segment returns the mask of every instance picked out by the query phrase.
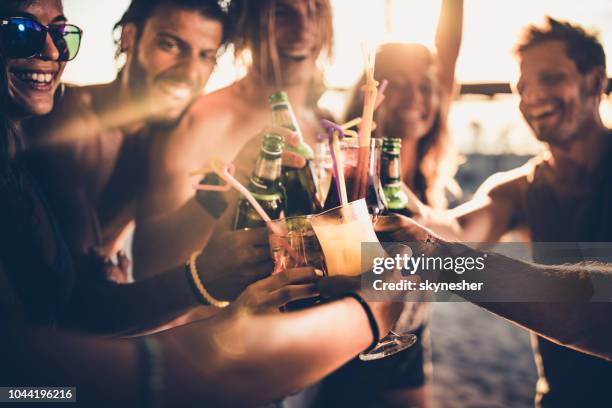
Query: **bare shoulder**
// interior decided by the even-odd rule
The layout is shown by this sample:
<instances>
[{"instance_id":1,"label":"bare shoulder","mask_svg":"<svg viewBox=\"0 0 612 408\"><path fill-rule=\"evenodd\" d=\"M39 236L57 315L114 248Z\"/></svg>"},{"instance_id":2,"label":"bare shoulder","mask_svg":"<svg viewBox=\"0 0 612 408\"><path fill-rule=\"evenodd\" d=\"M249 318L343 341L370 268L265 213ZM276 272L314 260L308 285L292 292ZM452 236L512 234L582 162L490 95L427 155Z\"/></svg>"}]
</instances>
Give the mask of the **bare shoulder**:
<instances>
[{"instance_id":1,"label":"bare shoulder","mask_svg":"<svg viewBox=\"0 0 612 408\"><path fill-rule=\"evenodd\" d=\"M204 95L196 100L187 113L186 119L191 129L195 130L214 131L230 130L239 119L241 107L239 98L236 98L236 91L233 86L228 86L210 94Z\"/></svg>"}]
</instances>

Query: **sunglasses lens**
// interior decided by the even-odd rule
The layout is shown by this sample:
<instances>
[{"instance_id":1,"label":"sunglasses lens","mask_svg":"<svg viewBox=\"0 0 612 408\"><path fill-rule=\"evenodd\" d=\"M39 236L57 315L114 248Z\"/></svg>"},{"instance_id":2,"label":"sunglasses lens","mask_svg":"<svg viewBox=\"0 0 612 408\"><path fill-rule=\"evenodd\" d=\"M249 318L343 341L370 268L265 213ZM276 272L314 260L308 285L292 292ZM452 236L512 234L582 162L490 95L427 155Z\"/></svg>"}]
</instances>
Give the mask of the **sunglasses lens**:
<instances>
[{"instance_id":1,"label":"sunglasses lens","mask_svg":"<svg viewBox=\"0 0 612 408\"><path fill-rule=\"evenodd\" d=\"M52 37L54 43L58 50L60 55L59 60L64 61L69 61L73 59L77 56L80 47L81 39L81 32L76 26L68 25L50 27L49 31Z\"/></svg>"},{"instance_id":2,"label":"sunglasses lens","mask_svg":"<svg viewBox=\"0 0 612 408\"><path fill-rule=\"evenodd\" d=\"M0 48L3 55L9 58L27 58L39 53L44 45L45 33L43 27L30 19L14 18L6 19L6 24L0 25Z\"/></svg>"}]
</instances>

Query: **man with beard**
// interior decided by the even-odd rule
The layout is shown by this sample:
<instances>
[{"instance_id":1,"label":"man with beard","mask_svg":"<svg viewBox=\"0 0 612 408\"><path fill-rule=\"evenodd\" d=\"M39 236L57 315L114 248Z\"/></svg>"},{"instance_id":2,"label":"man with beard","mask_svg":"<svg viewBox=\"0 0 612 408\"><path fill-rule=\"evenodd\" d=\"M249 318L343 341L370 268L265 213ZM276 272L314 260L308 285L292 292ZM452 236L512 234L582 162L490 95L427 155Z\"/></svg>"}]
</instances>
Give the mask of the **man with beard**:
<instances>
[{"instance_id":1,"label":"man with beard","mask_svg":"<svg viewBox=\"0 0 612 408\"><path fill-rule=\"evenodd\" d=\"M521 98L520 110L536 137L548 146L545 154L520 168L492 176L480 189L473 200L446 213L426 212L420 221L442 235L461 241L487 243L496 242L507 230L518 229L528 233L532 242L558 242L571 243L612 241L611 207L612 178L611 131L603 125L599 110L601 95L607 90L606 62L603 48L595 36L572 24L555 20L549 17L544 27L529 26L517 49L520 65L520 78L516 88ZM537 386L536 405L546 407L610 406L612 402L608 387L612 380L612 363L564 348L541 337L537 337L536 360L540 377ZM534 261L542 263L564 263L558 257L544 251L541 246L533 245ZM578 245L574 244L577 256L583 256Z\"/></svg>"},{"instance_id":2,"label":"man with beard","mask_svg":"<svg viewBox=\"0 0 612 408\"><path fill-rule=\"evenodd\" d=\"M93 251L105 257L113 255L122 245L122 236L138 213L138 198L147 184L147 153L153 133L174 128L187 109L202 92L214 68L219 50L229 38L229 25L227 15L215 0L146 1L134 0L115 28L122 33L118 43L118 56L125 57L125 64L112 83L77 88L65 87L52 114L42 119L35 119L23 125L28 137L30 167L47 195L71 250L78 255ZM201 209L198 215L210 230L214 220ZM120 250L120 257L124 266L128 260ZM114 279L124 281L126 277L120 273Z\"/></svg>"},{"instance_id":3,"label":"man with beard","mask_svg":"<svg viewBox=\"0 0 612 408\"><path fill-rule=\"evenodd\" d=\"M260 145L256 138L253 143L246 143L272 123L268 97L281 89L287 93L307 143L313 144L320 129L314 107L318 98L319 72L316 64L320 56L330 56L333 36L331 6L329 0L316 0L241 1L232 1L230 10L235 22L234 48L237 57L248 63L248 71L245 77L229 86L198 99L191 107L178 127L171 132L155 139L151 146L149 187L142 201L143 210L137 224L134 241L135 277L163 270L167 262L184 255L189 250L196 250L201 221L198 216L201 210L193 199L193 190L189 175L193 170L205 167L212 157L221 157L227 162L236 161L239 172L248 175L252 170ZM285 164L304 165L303 159L299 156L285 157ZM152 258L148 254L161 248L168 256ZM233 208L224 213L227 218L220 222L229 226L229 220L235 213ZM160 230L173 237L172 242L166 242Z\"/></svg>"}]
</instances>

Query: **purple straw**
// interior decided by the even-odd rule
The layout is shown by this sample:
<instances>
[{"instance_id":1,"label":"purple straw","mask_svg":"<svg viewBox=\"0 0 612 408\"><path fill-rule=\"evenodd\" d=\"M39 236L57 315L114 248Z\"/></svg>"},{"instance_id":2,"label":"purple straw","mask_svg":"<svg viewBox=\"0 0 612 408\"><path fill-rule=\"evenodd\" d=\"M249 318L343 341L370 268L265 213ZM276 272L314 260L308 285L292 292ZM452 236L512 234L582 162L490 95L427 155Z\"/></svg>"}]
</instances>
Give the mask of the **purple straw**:
<instances>
[{"instance_id":1,"label":"purple straw","mask_svg":"<svg viewBox=\"0 0 612 408\"><path fill-rule=\"evenodd\" d=\"M338 165L338 161L336 156L332 145L333 141L333 136L334 132L338 132L339 140L344 139L344 131L342 127L335 123L325 119L321 119L321 124L326 130L328 134L328 142L330 145L330 150L333 163L332 171L333 171L336 187L338 194L340 194L341 190L340 182L339 171L344 171L344 169L340 169Z\"/></svg>"}]
</instances>

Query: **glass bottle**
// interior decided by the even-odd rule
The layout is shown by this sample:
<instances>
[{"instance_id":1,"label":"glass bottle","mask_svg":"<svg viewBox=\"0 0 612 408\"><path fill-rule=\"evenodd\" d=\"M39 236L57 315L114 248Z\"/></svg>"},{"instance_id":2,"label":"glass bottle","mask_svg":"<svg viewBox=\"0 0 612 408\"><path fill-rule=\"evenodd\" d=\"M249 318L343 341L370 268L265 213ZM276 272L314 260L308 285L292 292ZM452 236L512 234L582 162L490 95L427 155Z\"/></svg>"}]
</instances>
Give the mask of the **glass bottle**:
<instances>
[{"instance_id":1,"label":"glass bottle","mask_svg":"<svg viewBox=\"0 0 612 408\"><path fill-rule=\"evenodd\" d=\"M407 207L408 203L408 197L402 188L401 173L401 138L383 138L381 162L381 180L385 197L387 204L387 208L389 212L410 216L411 214Z\"/></svg>"},{"instance_id":2,"label":"glass bottle","mask_svg":"<svg viewBox=\"0 0 612 408\"><path fill-rule=\"evenodd\" d=\"M260 153L253 172L250 178L248 189L257 201L272 220L280 218L283 211L283 197L282 186L280 182L281 174L281 165L283 145L282 137L274 133L266 133L262 142ZM245 197L241 197L239 202L238 209L234 225L234 229L247 229L265 227L265 222Z\"/></svg>"},{"instance_id":3,"label":"glass bottle","mask_svg":"<svg viewBox=\"0 0 612 408\"><path fill-rule=\"evenodd\" d=\"M369 213L375 216L382 215L386 210L386 202L380 179L380 164L382 140L378 138L371 138L370 147L360 147L357 141L344 141L341 146L344 160L344 169L347 192L347 196L351 197L356 187L357 168L360 151L367 148L368 158L368 168L366 184L366 192L365 197L356 197L359 198L365 198ZM326 210L336 207L340 205L339 195L334 176L332 180L330 187L325 203Z\"/></svg>"},{"instance_id":4,"label":"glass bottle","mask_svg":"<svg viewBox=\"0 0 612 408\"><path fill-rule=\"evenodd\" d=\"M277 92L269 97L269 103L272 110L272 126L283 127L295 132L298 137L300 142L298 146L293 146L285 145L287 150L298 154L306 159L306 165L299 169L287 166L282 166L282 172L281 181L283 185L285 193L285 215L288 217L302 215L308 215L320 212L321 206L317 191L317 185L312 161L313 157L313 150L304 142L302 134L286 93L284 92Z\"/></svg>"}]
</instances>

